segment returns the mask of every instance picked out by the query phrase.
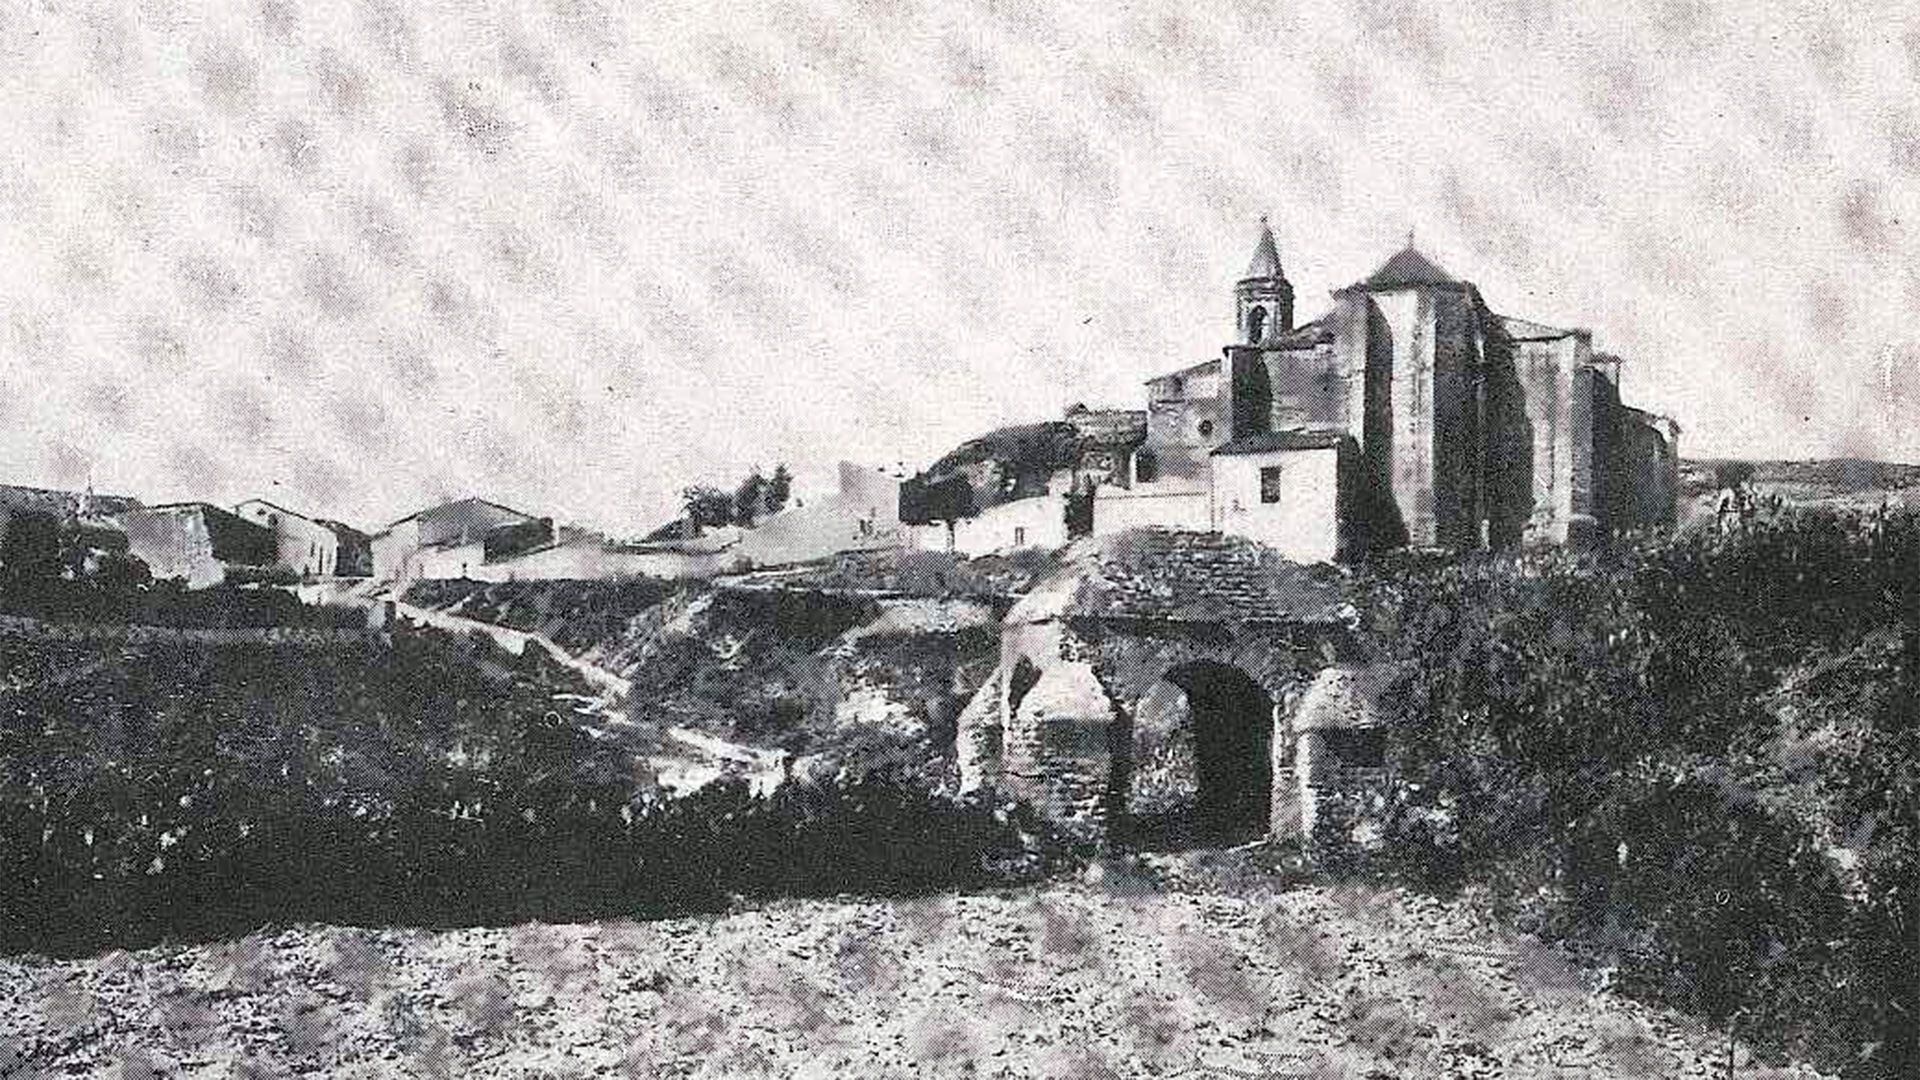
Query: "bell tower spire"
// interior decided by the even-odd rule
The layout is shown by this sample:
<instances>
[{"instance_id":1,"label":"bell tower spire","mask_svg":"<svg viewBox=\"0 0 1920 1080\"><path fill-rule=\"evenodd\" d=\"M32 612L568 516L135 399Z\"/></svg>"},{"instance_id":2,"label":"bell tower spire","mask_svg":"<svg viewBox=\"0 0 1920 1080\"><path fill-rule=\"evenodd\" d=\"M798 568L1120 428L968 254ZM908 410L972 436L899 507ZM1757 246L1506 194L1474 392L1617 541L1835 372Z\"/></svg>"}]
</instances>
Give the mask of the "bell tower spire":
<instances>
[{"instance_id":1,"label":"bell tower spire","mask_svg":"<svg viewBox=\"0 0 1920 1080\"><path fill-rule=\"evenodd\" d=\"M1261 346L1274 336L1293 329L1293 290L1282 269L1276 241L1267 217L1262 215L1256 248L1245 275L1236 285L1236 337L1240 343Z\"/></svg>"}]
</instances>

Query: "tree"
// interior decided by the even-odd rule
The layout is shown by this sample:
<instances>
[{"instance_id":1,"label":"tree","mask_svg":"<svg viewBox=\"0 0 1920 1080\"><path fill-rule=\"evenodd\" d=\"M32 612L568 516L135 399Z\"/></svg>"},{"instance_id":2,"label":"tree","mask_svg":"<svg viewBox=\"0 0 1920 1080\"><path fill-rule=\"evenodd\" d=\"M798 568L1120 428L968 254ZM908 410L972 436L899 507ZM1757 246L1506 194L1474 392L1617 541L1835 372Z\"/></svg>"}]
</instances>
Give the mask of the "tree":
<instances>
[{"instance_id":1,"label":"tree","mask_svg":"<svg viewBox=\"0 0 1920 1080\"><path fill-rule=\"evenodd\" d=\"M767 481L756 465L740 483L735 491L733 502L735 524L751 526L764 508Z\"/></svg>"},{"instance_id":2,"label":"tree","mask_svg":"<svg viewBox=\"0 0 1920 1080\"><path fill-rule=\"evenodd\" d=\"M0 541L0 574L10 588L59 578L61 574L63 550L60 522L52 514L30 511L16 515L6 523L4 539Z\"/></svg>"},{"instance_id":3,"label":"tree","mask_svg":"<svg viewBox=\"0 0 1920 1080\"><path fill-rule=\"evenodd\" d=\"M791 495L792 475L784 462L777 465L771 476L767 481L764 491L763 505L767 514L777 513L786 505Z\"/></svg>"},{"instance_id":4,"label":"tree","mask_svg":"<svg viewBox=\"0 0 1920 1080\"><path fill-rule=\"evenodd\" d=\"M733 518L734 498L721 489L707 485L695 485L684 488L682 492L682 503L686 519L696 532L703 527L717 527L727 525Z\"/></svg>"}]
</instances>

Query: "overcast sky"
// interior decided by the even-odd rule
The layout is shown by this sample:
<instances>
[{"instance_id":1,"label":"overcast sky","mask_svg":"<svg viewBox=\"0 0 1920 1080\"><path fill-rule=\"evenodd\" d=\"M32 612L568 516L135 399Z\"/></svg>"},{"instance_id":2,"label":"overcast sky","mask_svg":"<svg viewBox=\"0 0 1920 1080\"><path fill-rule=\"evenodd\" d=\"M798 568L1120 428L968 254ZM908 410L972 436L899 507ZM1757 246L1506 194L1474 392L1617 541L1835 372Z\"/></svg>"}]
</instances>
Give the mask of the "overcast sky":
<instances>
[{"instance_id":1,"label":"overcast sky","mask_svg":"<svg viewBox=\"0 0 1920 1080\"><path fill-rule=\"evenodd\" d=\"M1139 407L1147 376L1214 356L1231 331L1231 288L1270 214L1304 321L1416 233L1420 247L1507 313L1593 329L1596 347L1623 354L1628 400L1679 419L1687 454L1920 456L1920 24L1910 5L1502 4L1229 4L884 3L667 6L552 0L493 6L413 0L150 0L103 4L4 0L0 29L0 480L138 494L232 502L255 494L374 527L439 496L472 493L590 523L639 528L671 515L679 486L785 460L819 486L838 457L922 465L958 441L1000 423L1047 418L1072 401Z\"/></svg>"}]
</instances>

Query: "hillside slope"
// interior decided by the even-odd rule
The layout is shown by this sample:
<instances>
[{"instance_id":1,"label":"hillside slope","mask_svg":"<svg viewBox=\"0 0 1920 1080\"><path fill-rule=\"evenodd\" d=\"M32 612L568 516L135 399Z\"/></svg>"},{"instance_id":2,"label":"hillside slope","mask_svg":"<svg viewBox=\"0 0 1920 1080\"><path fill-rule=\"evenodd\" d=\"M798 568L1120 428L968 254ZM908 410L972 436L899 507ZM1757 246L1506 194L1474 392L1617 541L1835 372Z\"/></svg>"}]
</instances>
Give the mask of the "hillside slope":
<instances>
[{"instance_id":1,"label":"hillside slope","mask_svg":"<svg viewBox=\"0 0 1920 1080\"><path fill-rule=\"evenodd\" d=\"M1589 989L1589 979L1543 948L1484 930L1455 906L1355 885L1280 890L1233 854L1162 861L1162 875L1122 874L1031 890L889 902L861 900L791 902L717 918L426 932L304 926L217 946L161 949L74 962L0 960L0 1014L14 1021L0 1043L0 1073L202 1077L317 1072L330 1076L931 1076L1666 1077L1722 1075L1730 1046L1687 1020ZM1802 1069L1770 1069L1731 1049L1742 1078L1818 1075ZM1191 860L1230 864L1211 873Z\"/></svg>"}]
</instances>

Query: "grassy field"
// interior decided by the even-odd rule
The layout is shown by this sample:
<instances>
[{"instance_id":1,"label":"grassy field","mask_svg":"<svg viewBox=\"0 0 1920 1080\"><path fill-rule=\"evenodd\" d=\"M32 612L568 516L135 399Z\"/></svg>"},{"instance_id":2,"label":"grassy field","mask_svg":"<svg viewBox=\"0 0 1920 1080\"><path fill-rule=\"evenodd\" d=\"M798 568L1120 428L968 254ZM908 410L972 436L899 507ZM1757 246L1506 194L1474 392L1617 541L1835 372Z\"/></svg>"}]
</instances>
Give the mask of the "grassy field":
<instances>
[{"instance_id":1,"label":"grassy field","mask_svg":"<svg viewBox=\"0 0 1920 1080\"><path fill-rule=\"evenodd\" d=\"M1694 1022L1604 993L1604 973L1582 972L1536 943L1480 925L1463 908L1371 886L1281 886L1238 853L1182 856L1033 889L903 900L790 901L719 917L428 932L303 926L195 948L169 947L68 962L0 960L0 1075L448 1077L614 1076L1401 1077L1724 1076L1730 1055L1740 1078L1818 1075L1764 1066Z\"/></svg>"}]
</instances>

